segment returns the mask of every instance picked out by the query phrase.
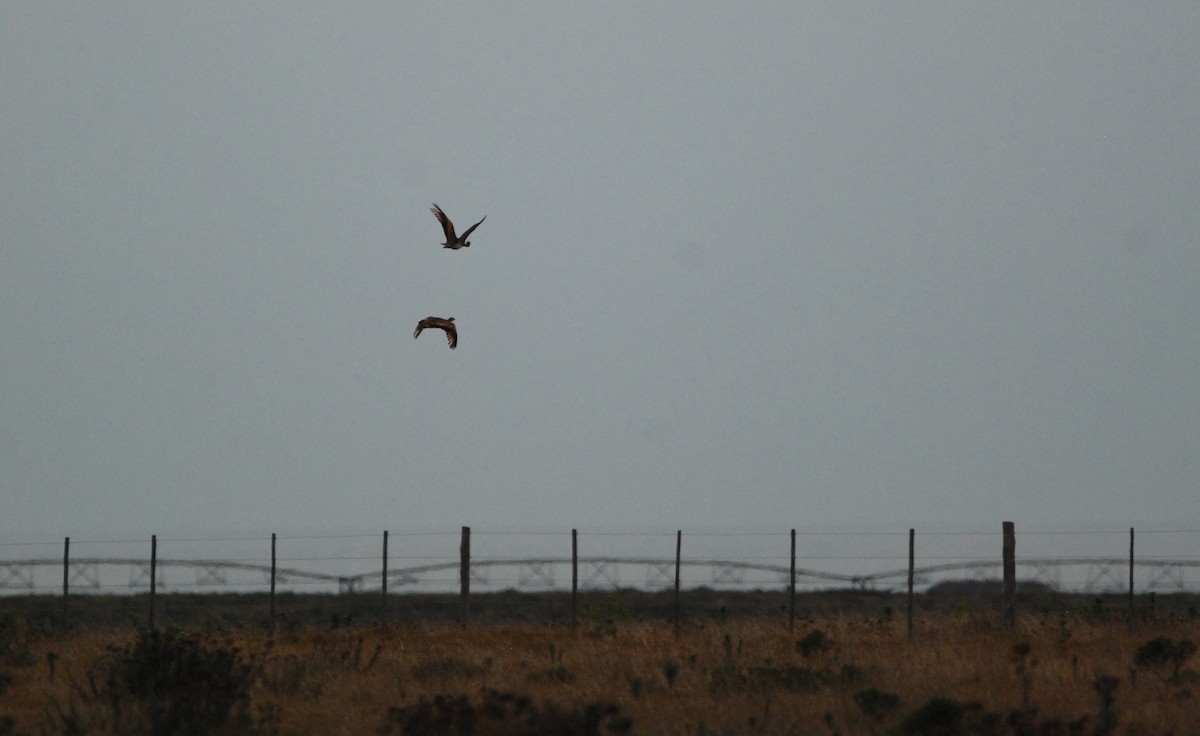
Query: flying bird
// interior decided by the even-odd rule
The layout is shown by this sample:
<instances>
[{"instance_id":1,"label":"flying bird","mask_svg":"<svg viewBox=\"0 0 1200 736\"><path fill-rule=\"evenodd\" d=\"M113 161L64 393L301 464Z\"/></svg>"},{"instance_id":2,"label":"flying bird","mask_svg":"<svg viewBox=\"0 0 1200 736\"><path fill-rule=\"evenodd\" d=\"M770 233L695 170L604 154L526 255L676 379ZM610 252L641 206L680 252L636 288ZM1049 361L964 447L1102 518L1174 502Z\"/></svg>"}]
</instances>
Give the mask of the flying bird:
<instances>
[{"instance_id":1,"label":"flying bird","mask_svg":"<svg viewBox=\"0 0 1200 736\"><path fill-rule=\"evenodd\" d=\"M461 236L457 236L452 222L435 202L430 210L441 224L445 235L446 241L442 244L444 248L457 249L471 246L471 244L467 239L474 230L486 219L486 215L479 221L466 230Z\"/></svg>"},{"instance_id":2,"label":"flying bird","mask_svg":"<svg viewBox=\"0 0 1200 736\"><path fill-rule=\"evenodd\" d=\"M446 334L448 343L451 349L455 349L457 345L457 331L454 322L455 317L443 318L431 316L420 320L413 334L414 340L425 328L436 328L444 330Z\"/></svg>"}]
</instances>

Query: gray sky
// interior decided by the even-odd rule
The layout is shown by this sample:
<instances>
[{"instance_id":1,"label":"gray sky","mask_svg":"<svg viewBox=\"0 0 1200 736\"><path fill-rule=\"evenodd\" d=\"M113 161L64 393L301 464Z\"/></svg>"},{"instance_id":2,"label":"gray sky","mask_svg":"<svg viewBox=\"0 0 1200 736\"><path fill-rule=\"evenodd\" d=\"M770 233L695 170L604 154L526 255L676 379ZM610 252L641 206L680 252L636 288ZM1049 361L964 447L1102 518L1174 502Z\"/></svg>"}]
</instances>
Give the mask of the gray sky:
<instances>
[{"instance_id":1,"label":"gray sky","mask_svg":"<svg viewBox=\"0 0 1200 736\"><path fill-rule=\"evenodd\" d=\"M1200 528L1195 486L1200 462L1200 3L361 3L19 3L0 4L0 500L4 539L446 528L580 529L997 528L1002 518L1049 528ZM428 205L436 200L462 228L487 214L469 250L447 251ZM457 317L461 344L450 352L439 333L410 336L425 315Z\"/></svg>"}]
</instances>

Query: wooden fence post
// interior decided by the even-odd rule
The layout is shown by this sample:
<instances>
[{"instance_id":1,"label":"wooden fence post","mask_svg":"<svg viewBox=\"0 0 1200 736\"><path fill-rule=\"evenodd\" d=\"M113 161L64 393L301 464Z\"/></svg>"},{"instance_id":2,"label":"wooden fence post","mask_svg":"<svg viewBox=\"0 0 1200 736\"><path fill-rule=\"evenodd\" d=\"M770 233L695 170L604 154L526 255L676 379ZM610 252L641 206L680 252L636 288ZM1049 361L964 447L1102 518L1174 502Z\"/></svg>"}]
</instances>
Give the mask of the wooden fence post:
<instances>
[{"instance_id":1,"label":"wooden fence post","mask_svg":"<svg viewBox=\"0 0 1200 736\"><path fill-rule=\"evenodd\" d=\"M1015 565L1015 526L1013 522L1006 521L1002 523L1003 533L1003 593L1005 626L1009 629L1015 628L1015 594L1016 588Z\"/></svg>"},{"instance_id":2,"label":"wooden fence post","mask_svg":"<svg viewBox=\"0 0 1200 736\"><path fill-rule=\"evenodd\" d=\"M1134 626L1134 566L1135 562L1134 553L1134 528L1130 526L1129 533L1129 581L1127 622L1128 630L1132 633Z\"/></svg>"},{"instance_id":3,"label":"wooden fence post","mask_svg":"<svg viewBox=\"0 0 1200 736\"><path fill-rule=\"evenodd\" d=\"M269 622L268 626L269 634L273 637L275 632L276 622L276 534L272 532L270 551L271 555L270 564L270 581L269 604Z\"/></svg>"},{"instance_id":4,"label":"wooden fence post","mask_svg":"<svg viewBox=\"0 0 1200 736\"><path fill-rule=\"evenodd\" d=\"M789 587L789 631L794 631L795 626L796 612L795 608L796 600L796 531L793 527L790 534L790 564Z\"/></svg>"},{"instance_id":5,"label":"wooden fence post","mask_svg":"<svg viewBox=\"0 0 1200 736\"><path fill-rule=\"evenodd\" d=\"M149 608L149 629L153 632L155 629L156 579L157 542L156 535L152 535L150 567L150 585Z\"/></svg>"},{"instance_id":6,"label":"wooden fence post","mask_svg":"<svg viewBox=\"0 0 1200 736\"><path fill-rule=\"evenodd\" d=\"M674 593L674 633L676 638L680 637L681 629L681 602L680 597L681 575L681 530L677 530L675 562Z\"/></svg>"},{"instance_id":7,"label":"wooden fence post","mask_svg":"<svg viewBox=\"0 0 1200 736\"><path fill-rule=\"evenodd\" d=\"M68 535L64 541L63 566L63 576L62 589L63 593L62 610L62 627L65 629L69 627L69 555L70 539Z\"/></svg>"},{"instance_id":8,"label":"wooden fence post","mask_svg":"<svg viewBox=\"0 0 1200 736\"><path fill-rule=\"evenodd\" d=\"M578 589L578 557L577 530L573 528L571 532L572 557L571 568L572 572L571 589L571 623L572 627L577 627L578 623L577 607Z\"/></svg>"},{"instance_id":9,"label":"wooden fence post","mask_svg":"<svg viewBox=\"0 0 1200 736\"><path fill-rule=\"evenodd\" d=\"M389 533L385 529L383 533L382 554L381 585L380 618L381 625L387 625L387 598L388 592L387 588L388 560L388 543Z\"/></svg>"},{"instance_id":10,"label":"wooden fence post","mask_svg":"<svg viewBox=\"0 0 1200 736\"><path fill-rule=\"evenodd\" d=\"M470 579L469 575L470 557L470 527L463 526L461 532L460 555L460 624L465 628L467 624L469 608L469 597Z\"/></svg>"},{"instance_id":11,"label":"wooden fence post","mask_svg":"<svg viewBox=\"0 0 1200 736\"><path fill-rule=\"evenodd\" d=\"M915 562L915 530L910 527L909 534L908 565L907 588L907 635L911 639L913 634L914 620L914 584Z\"/></svg>"}]
</instances>

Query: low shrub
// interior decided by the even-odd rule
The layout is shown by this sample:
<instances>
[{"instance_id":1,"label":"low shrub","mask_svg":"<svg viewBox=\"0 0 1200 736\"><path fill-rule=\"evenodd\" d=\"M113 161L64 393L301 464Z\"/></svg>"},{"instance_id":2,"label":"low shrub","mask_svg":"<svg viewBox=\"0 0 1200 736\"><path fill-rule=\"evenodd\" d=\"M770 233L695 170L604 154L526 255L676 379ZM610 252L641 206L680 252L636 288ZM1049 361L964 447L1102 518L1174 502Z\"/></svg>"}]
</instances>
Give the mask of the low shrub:
<instances>
[{"instance_id":1,"label":"low shrub","mask_svg":"<svg viewBox=\"0 0 1200 736\"><path fill-rule=\"evenodd\" d=\"M551 703L539 708L528 696L485 689L480 703L474 704L467 695L437 695L431 699L423 698L413 705L389 708L383 723L376 732L381 735L400 734L408 736L539 736L550 734L565 736L600 736L604 734L624 734L632 731L632 720L621 714L619 706L607 703L588 703L569 710L561 710Z\"/></svg>"},{"instance_id":2,"label":"low shrub","mask_svg":"<svg viewBox=\"0 0 1200 736\"><path fill-rule=\"evenodd\" d=\"M1197 647L1195 643L1187 639L1177 640L1166 637L1158 637L1147 642L1139 647L1134 653L1134 664L1141 668L1158 668L1171 667L1171 677L1178 677L1181 666L1196 653Z\"/></svg>"},{"instance_id":3,"label":"low shrub","mask_svg":"<svg viewBox=\"0 0 1200 736\"><path fill-rule=\"evenodd\" d=\"M143 631L132 646L110 649L110 656L100 663L101 685L97 694L108 704L118 731L147 729L148 733L189 735L208 733L229 723L235 705L246 703L251 682L251 667L241 660L239 649L208 645L197 636L171 630L165 632Z\"/></svg>"},{"instance_id":4,"label":"low shrub","mask_svg":"<svg viewBox=\"0 0 1200 736\"><path fill-rule=\"evenodd\" d=\"M966 704L950 698L942 697L934 697L909 714L902 720L896 733L902 736L953 736L968 733L964 721L968 713L981 710L979 704L975 703Z\"/></svg>"},{"instance_id":5,"label":"low shrub","mask_svg":"<svg viewBox=\"0 0 1200 736\"><path fill-rule=\"evenodd\" d=\"M796 649L802 656L807 658L814 654L828 650L833 648L833 642L821 629L815 629L796 642Z\"/></svg>"},{"instance_id":6,"label":"low shrub","mask_svg":"<svg viewBox=\"0 0 1200 736\"><path fill-rule=\"evenodd\" d=\"M890 717L900 708L901 700L899 696L893 693L885 692L873 687L859 692L854 695L854 700L864 714L877 721L882 721Z\"/></svg>"}]
</instances>

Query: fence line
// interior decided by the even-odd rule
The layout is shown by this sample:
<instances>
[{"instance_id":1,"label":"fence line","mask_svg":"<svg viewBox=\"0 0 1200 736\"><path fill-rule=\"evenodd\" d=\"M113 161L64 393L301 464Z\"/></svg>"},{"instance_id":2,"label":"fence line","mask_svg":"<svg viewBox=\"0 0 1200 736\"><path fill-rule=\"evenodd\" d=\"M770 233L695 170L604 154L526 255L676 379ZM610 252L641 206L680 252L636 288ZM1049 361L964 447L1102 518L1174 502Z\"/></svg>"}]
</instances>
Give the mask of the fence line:
<instances>
[{"instance_id":1,"label":"fence line","mask_svg":"<svg viewBox=\"0 0 1200 736\"><path fill-rule=\"evenodd\" d=\"M339 593L361 593L378 586L378 621L389 621L389 598L397 589L415 591L423 584L450 582L438 573L458 572L460 624L467 626L471 615L472 581L487 589L497 580L516 582L515 588L554 589L554 567L569 564L571 573L570 622L577 625L579 588L619 588L619 566L644 566L647 570L646 589L674 589L673 606L676 627L682 619L680 592L684 585L749 586L759 590L776 588L785 593L789 627L795 626L797 585L869 589L906 583L908 627L911 633L915 587L928 584L947 573L969 574L979 580L1002 571L1005 622L1013 625L1017 566L1034 571L1027 581L1058 584L1057 574L1062 568L1088 567L1087 587L1096 584L1110 591L1124 588L1128 597L1126 614L1132 626L1135 607L1135 568L1151 572L1145 589L1184 590L1183 571L1200 567L1200 560L1193 556L1144 555L1138 560L1134 555L1134 528L1128 530L1128 557L1101 556L1017 557L1014 525L1004 522L1000 559L966 555L922 554L921 560L952 560L917 567L916 529L909 529L906 568L871 572L836 572L797 567L797 560L852 562L895 559L899 555L797 555L797 540L828 536L823 533L700 533L687 535L696 541L789 538L788 553L748 555L729 558L699 552L683 557L683 530L675 531L675 556L580 554L580 539L666 537L660 534L570 532L570 556L473 555L471 537L510 538L513 532L472 532L470 527L461 527L458 560L435 554L392 555L388 541L449 536L445 533L382 533L382 555L348 554L283 558L284 563L311 561L379 562L375 571L331 572L278 566L277 541L322 540L338 541L379 539L378 535L317 535L161 540L152 534L149 564L135 557L74 556L80 547L114 544L110 541L75 542L65 537L61 563L45 557L0 561L0 590L35 590L32 570L37 567L62 565L61 620L70 621L72 592L123 587L101 584L100 567L126 565L132 569L128 589L149 589L148 625L156 626L156 596L166 583L161 573L167 568L191 568L196 571L197 585L260 587L263 583L229 583L227 573L264 574L269 588L269 627L275 627L277 583L296 587L336 584ZM256 556L243 554L224 559L159 557L158 542L181 547L210 541L250 543L270 540L269 565ZM683 568L710 567L710 580L684 576ZM1150 530L1143 535L1200 534L1198 530ZM981 536L975 533L931 532L921 538ZM493 570L517 568L517 578L489 578ZM872 532L862 535L874 538L904 537L904 533ZM1029 532L1036 539L1046 539L1047 532ZM550 539L556 535L537 533L538 537ZM1071 533L1093 537L1097 532ZM16 543L0 544L10 550Z\"/></svg>"}]
</instances>

